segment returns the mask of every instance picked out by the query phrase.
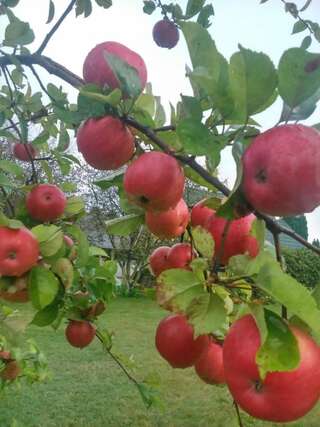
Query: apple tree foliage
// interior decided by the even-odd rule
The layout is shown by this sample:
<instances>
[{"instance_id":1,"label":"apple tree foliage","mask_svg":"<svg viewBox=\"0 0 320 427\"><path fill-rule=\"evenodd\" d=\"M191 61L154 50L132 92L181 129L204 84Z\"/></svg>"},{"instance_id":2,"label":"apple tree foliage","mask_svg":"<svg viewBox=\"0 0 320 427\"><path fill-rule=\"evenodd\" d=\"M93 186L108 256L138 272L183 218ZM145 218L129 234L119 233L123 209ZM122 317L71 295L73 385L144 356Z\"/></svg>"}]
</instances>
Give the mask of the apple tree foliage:
<instances>
[{"instance_id":1,"label":"apple tree foliage","mask_svg":"<svg viewBox=\"0 0 320 427\"><path fill-rule=\"evenodd\" d=\"M101 248L90 246L87 237L79 226L79 219L86 215L83 200L77 194L77 182L68 178L74 164L81 165L78 154L70 150L70 142L83 120L113 114L134 130L137 153L160 149L173 156L180 162L188 179L205 189L210 196L205 201L206 206L214 208L221 217L232 220L248 212L241 188L242 171L241 156L254 137L262 131L255 115L268 109L279 97L284 105L278 123L302 122L314 112L320 97L320 55L309 50L313 38L320 43L320 27L318 23L302 19L310 1L300 11L294 3L284 2L285 11L293 16L293 33L306 32L301 46L290 48L283 53L278 64L274 64L268 55L241 46L228 60L218 49L208 30L213 19L224 19L215 16L213 3L203 0L188 0L185 10L178 4L151 0L142 2L143 12L151 16L157 9L176 23L187 44L191 66L186 66L186 75L192 87L192 95L183 95L176 106L172 105L167 118L159 96L154 94L150 83L142 94L136 70L112 55L105 57L119 82L119 88L112 90L85 83L82 79L44 54L47 45L69 13L89 19L93 8L101 8L107 19L112 0L72 0L61 17L56 17L54 0L48 0L48 25L52 27L37 50L32 52L28 47L35 39L35 33L28 23L19 19L14 10L20 0L0 0L0 13L7 22L0 50L0 136L8 146L16 141L31 143L41 154L26 166L14 159L0 158L0 182L1 200L0 225L15 228L25 225L34 233L40 245L41 262L28 273L28 295L34 310L33 318L27 321L39 326L56 328L69 319L90 321L96 324L96 334L107 352L111 352L112 336L98 319L97 303L108 304L114 295L116 265ZM253 259L246 255L238 255L231 258L225 268L212 263L214 241L207 231L197 227L184 234L184 240L191 242L198 254L191 264L191 270L168 269L157 278L157 300L160 305L174 312L186 314L197 335L212 334L222 341L231 323L245 313L253 314L261 331L262 345L257 356L260 373L291 370L300 363L297 344L288 328L286 318L303 326L319 341L320 337L320 295L317 286L313 293L284 271L278 239L279 233L289 231L269 217L259 213L250 233L259 241L260 253ZM39 182L55 183L53 167L59 167L63 178L58 184L69 198L63 217L53 224L42 224L31 219L25 208L25 195ZM31 380L40 379L45 375L43 356L31 341L28 354L22 336L11 326L12 310L3 300L0 307L1 346L10 348L21 365L30 363L30 350L33 367L24 370ZM91 183L104 190L116 187L124 215L106 222L106 229L111 235L126 236L144 227L144 211L128 202L123 186L124 170L120 170ZM222 151L230 146L237 166L237 180L231 192L217 177ZM77 103L70 102L66 91L60 86L51 82L50 73L78 90ZM134 381L148 407L153 401L153 394L142 380ZM275 249L265 244L265 227L275 236ZM74 239L74 246L68 247L63 239L64 234ZM285 345L278 346L278 336L286 338ZM265 316L265 307L275 312L274 316ZM9 286L4 278L0 278L2 290ZM287 334L279 334L279 328L287 329ZM206 162L197 162L200 155ZM276 316L278 321L269 321Z\"/></svg>"}]
</instances>

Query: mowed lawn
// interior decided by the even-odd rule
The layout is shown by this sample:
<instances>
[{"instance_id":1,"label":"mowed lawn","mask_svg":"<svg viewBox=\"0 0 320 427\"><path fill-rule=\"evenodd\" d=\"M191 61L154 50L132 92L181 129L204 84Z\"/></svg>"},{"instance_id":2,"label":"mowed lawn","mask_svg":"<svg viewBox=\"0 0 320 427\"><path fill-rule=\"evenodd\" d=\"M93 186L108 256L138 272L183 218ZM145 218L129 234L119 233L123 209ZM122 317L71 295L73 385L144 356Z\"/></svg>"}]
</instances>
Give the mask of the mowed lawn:
<instances>
[{"instance_id":1,"label":"mowed lawn","mask_svg":"<svg viewBox=\"0 0 320 427\"><path fill-rule=\"evenodd\" d=\"M113 350L134 357L137 367L133 370L136 377L141 380L147 375L157 374L161 380L159 391L164 404L163 408L159 407L147 410L144 405L137 390L104 351L97 340L86 349L80 350L71 347L64 338L64 327L56 333L49 328L30 327L29 332L45 352L54 378L45 384L24 385L19 389L13 387L0 397L0 426L31 427L78 427L127 426L196 427L217 426L234 427L238 425L231 399L226 388L207 385L198 379L192 368L184 370L173 370L157 353L154 346L154 333L159 320L167 314L157 307L155 302L146 298L117 298L110 305L106 314L102 315L102 320L116 335ZM320 427L320 404L306 418L289 425L303 427ZM244 426L259 426L281 425L257 421L242 413Z\"/></svg>"}]
</instances>

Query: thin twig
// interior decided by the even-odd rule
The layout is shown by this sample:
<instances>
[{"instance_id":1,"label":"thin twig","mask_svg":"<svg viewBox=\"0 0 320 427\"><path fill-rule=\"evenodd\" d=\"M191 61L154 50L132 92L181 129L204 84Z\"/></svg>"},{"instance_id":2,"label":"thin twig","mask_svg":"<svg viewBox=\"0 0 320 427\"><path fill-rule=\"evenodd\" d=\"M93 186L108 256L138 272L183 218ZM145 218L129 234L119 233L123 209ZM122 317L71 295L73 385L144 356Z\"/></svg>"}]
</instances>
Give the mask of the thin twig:
<instances>
[{"instance_id":1,"label":"thin twig","mask_svg":"<svg viewBox=\"0 0 320 427\"><path fill-rule=\"evenodd\" d=\"M120 361L111 351L111 350L104 346L104 348L106 351L110 356L116 363L121 369L125 374L129 380L133 382L136 386L139 386L139 384L137 380L130 374L126 368ZM104 343L104 342L98 331L96 331L96 335L99 340L103 345Z\"/></svg>"},{"instance_id":2,"label":"thin twig","mask_svg":"<svg viewBox=\"0 0 320 427\"><path fill-rule=\"evenodd\" d=\"M239 427L244 427L244 424L242 422L240 413L238 404L237 404L235 400L233 403L236 411L238 423Z\"/></svg>"},{"instance_id":3,"label":"thin twig","mask_svg":"<svg viewBox=\"0 0 320 427\"><path fill-rule=\"evenodd\" d=\"M37 54L41 54L44 50L52 37L68 14L70 13L73 7L76 2L76 0L71 0L70 4L68 6L61 16L49 32L45 37L39 48L38 48L36 52Z\"/></svg>"}]
</instances>

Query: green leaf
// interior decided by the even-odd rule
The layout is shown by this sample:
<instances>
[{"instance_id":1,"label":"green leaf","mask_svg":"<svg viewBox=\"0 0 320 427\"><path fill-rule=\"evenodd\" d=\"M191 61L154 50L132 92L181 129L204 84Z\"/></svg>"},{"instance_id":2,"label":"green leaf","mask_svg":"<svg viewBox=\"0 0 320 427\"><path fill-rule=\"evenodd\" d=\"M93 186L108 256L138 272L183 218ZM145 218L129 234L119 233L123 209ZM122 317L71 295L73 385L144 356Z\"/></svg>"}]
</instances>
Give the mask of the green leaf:
<instances>
[{"instance_id":1,"label":"green leaf","mask_svg":"<svg viewBox=\"0 0 320 427\"><path fill-rule=\"evenodd\" d=\"M188 117L192 119L196 122L201 122L202 118L202 112L201 105L198 99L189 96L181 95L183 112L183 117Z\"/></svg>"},{"instance_id":2,"label":"green leaf","mask_svg":"<svg viewBox=\"0 0 320 427\"><path fill-rule=\"evenodd\" d=\"M186 9L185 18L188 19L199 13L204 5L206 0L188 0L187 6Z\"/></svg>"},{"instance_id":3,"label":"green leaf","mask_svg":"<svg viewBox=\"0 0 320 427\"><path fill-rule=\"evenodd\" d=\"M205 291L204 290L204 286L201 279L193 272L182 269L169 269L160 274L157 280L157 300L160 306L175 312L185 312L193 300L201 297Z\"/></svg>"},{"instance_id":4,"label":"green leaf","mask_svg":"<svg viewBox=\"0 0 320 427\"><path fill-rule=\"evenodd\" d=\"M106 9L112 6L112 0L95 0L98 6L102 7Z\"/></svg>"},{"instance_id":5,"label":"green leaf","mask_svg":"<svg viewBox=\"0 0 320 427\"><path fill-rule=\"evenodd\" d=\"M7 160L0 160L0 169L17 177L18 178L24 177L24 169L15 163L15 162Z\"/></svg>"},{"instance_id":6,"label":"green leaf","mask_svg":"<svg viewBox=\"0 0 320 427\"><path fill-rule=\"evenodd\" d=\"M66 232L67 235L69 235L75 239L76 243L76 249L77 254L76 265L78 267L85 267L88 261L89 255L89 245L86 234L78 227L78 226L74 225L73 226L67 227Z\"/></svg>"},{"instance_id":7,"label":"green leaf","mask_svg":"<svg viewBox=\"0 0 320 427\"><path fill-rule=\"evenodd\" d=\"M76 3L76 16L82 15L83 13L85 18L89 16L90 15L92 11L92 7L91 0L77 0Z\"/></svg>"},{"instance_id":8,"label":"green leaf","mask_svg":"<svg viewBox=\"0 0 320 427\"><path fill-rule=\"evenodd\" d=\"M198 226L192 229L192 235L195 247L203 257L208 258L210 261L212 258L214 253L214 249L215 245L211 233L210 233L202 227Z\"/></svg>"},{"instance_id":9,"label":"green leaf","mask_svg":"<svg viewBox=\"0 0 320 427\"><path fill-rule=\"evenodd\" d=\"M84 211L85 207L85 206L84 202L82 198L78 196L72 196L74 197L69 197L67 200L67 204L65 208L64 214L67 216L73 216L80 213L80 212Z\"/></svg>"},{"instance_id":10,"label":"green leaf","mask_svg":"<svg viewBox=\"0 0 320 427\"><path fill-rule=\"evenodd\" d=\"M53 0L50 0L49 3L49 8L48 17L46 23L47 24L48 24L53 20L55 12L55 6Z\"/></svg>"},{"instance_id":11,"label":"green leaf","mask_svg":"<svg viewBox=\"0 0 320 427\"><path fill-rule=\"evenodd\" d=\"M151 1L145 0L144 0L144 4L143 9L144 13L151 15L154 11L156 8L156 6L154 2L150 0Z\"/></svg>"},{"instance_id":12,"label":"green leaf","mask_svg":"<svg viewBox=\"0 0 320 427\"><path fill-rule=\"evenodd\" d=\"M161 99L159 96L155 96L156 106L156 110L154 118L155 125L156 127L160 127L164 125L166 121L166 116L164 108L161 103Z\"/></svg>"},{"instance_id":13,"label":"green leaf","mask_svg":"<svg viewBox=\"0 0 320 427\"><path fill-rule=\"evenodd\" d=\"M198 23L205 28L208 28L211 24L210 20L209 20L211 16L214 16L214 9L211 3L202 8L198 16L197 23Z\"/></svg>"},{"instance_id":14,"label":"green leaf","mask_svg":"<svg viewBox=\"0 0 320 427\"><path fill-rule=\"evenodd\" d=\"M52 270L55 274L59 276L61 280L65 287L66 288L68 288L72 286L74 275L74 271L73 266L69 259L67 258L60 258L52 265Z\"/></svg>"},{"instance_id":15,"label":"green leaf","mask_svg":"<svg viewBox=\"0 0 320 427\"><path fill-rule=\"evenodd\" d=\"M32 43L34 40L34 34L30 27L30 25L26 22L21 22L18 18L14 17L14 18L6 28L5 33L5 37L4 44L8 46L12 46L14 47L18 45L24 45Z\"/></svg>"},{"instance_id":16,"label":"green leaf","mask_svg":"<svg viewBox=\"0 0 320 427\"><path fill-rule=\"evenodd\" d=\"M96 256L109 257L105 250L99 247L94 246L90 246L89 249L89 255L92 256Z\"/></svg>"},{"instance_id":17,"label":"green leaf","mask_svg":"<svg viewBox=\"0 0 320 427\"><path fill-rule=\"evenodd\" d=\"M121 59L117 56L108 52L104 52L104 57L106 61L112 70L118 80L120 84L120 87L125 96L134 98L138 97L142 91L141 82L137 70Z\"/></svg>"},{"instance_id":18,"label":"green leaf","mask_svg":"<svg viewBox=\"0 0 320 427\"><path fill-rule=\"evenodd\" d=\"M40 251L43 257L50 257L56 254L62 246L63 242L63 234L60 228L54 225L47 226L43 225L38 225L32 229L32 233L33 232L37 238L40 244Z\"/></svg>"},{"instance_id":19,"label":"green leaf","mask_svg":"<svg viewBox=\"0 0 320 427\"><path fill-rule=\"evenodd\" d=\"M50 226L40 224L32 228L32 232L36 237L38 241L40 244L52 239L53 239L61 232L60 228L54 225L48 225Z\"/></svg>"},{"instance_id":20,"label":"green leaf","mask_svg":"<svg viewBox=\"0 0 320 427\"><path fill-rule=\"evenodd\" d=\"M229 75L231 92L235 103L235 110L239 116L246 120L251 115L255 114L272 96L277 85L277 76L276 71L272 62L268 56L262 53L257 53L239 46L241 50L235 54L230 58Z\"/></svg>"},{"instance_id":21,"label":"green leaf","mask_svg":"<svg viewBox=\"0 0 320 427\"><path fill-rule=\"evenodd\" d=\"M136 102L135 103L135 108L137 108L147 112L151 117L153 117L155 113L155 99L153 95L149 94L142 93L138 98Z\"/></svg>"},{"instance_id":22,"label":"green leaf","mask_svg":"<svg viewBox=\"0 0 320 427\"><path fill-rule=\"evenodd\" d=\"M83 97L88 98L99 103L105 104L109 104L110 106L115 107L118 105L121 100L121 90L117 88L115 89L107 95L100 93L94 91L98 89L95 85L85 85L80 89L80 93ZM96 114L98 114L98 112L102 111L102 106L98 106L96 107L97 111ZM80 111L84 111L83 107ZM87 99L86 102L88 102ZM91 89L92 91L89 90ZM81 97L80 100L81 102ZM79 105L79 100L78 103Z\"/></svg>"},{"instance_id":23,"label":"green leaf","mask_svg":"<svg viewBox=\"0 0 320 427\"><path fill-rule=\"evenodd\" d=\"M199 121L188 118L179 121L176 130L179 140L182 144L184 149L188 154L197 155L208 155L214 164L217 166L220 161L220 152L227 142L222 136L216 136L212 133Z\"/></svg>"},{"instance_id":24,"label":"green leaf","mask_svg":"<svg viewBox=\"0 0 320 427\"><path fill-rule=\"evenodd\" d=\"M265 309L265 317L267 328L267 337L259 349L256 356L256 361L258 365L261 378L264 379L268 372L277 372L290 371L296 368L300 361L300 356L297 341L295 337L284 320L280 316L273 312Z\"/></svg>"},{"instance_id":25,"label":"green leaf","mask_svg":"<svg viewBox=\"0 0 320 427\"><path fill-rule=\"evenodd\" d=\"M36 309L40 310L52 303L56 296L58 292L59 288L59 284L58 280L52 272L43 267L34 267L29 275L28 284L28 290L31 301L33 305Z\"/></svg>"},{"instance_id":26,"label":"green leaf","mask_svg":"<svg viewBox=\"0 0 320 427\"><path fill-rule=\"evenodd\" d=\"M118 187L123 185L123 178L124 174L123 171L115 171L106 178L98 181L94 181L93 184L98 186L99 188L103 190L107 190L112 187L114 186Z\"/></svg>"},{"instance_id":27,"label":"green leaf","mask_svg":"<svg viewBox=\"0 0 320 427\"><path fill-rule=\"evenodd\" d=\"M308 28L307 24L303 21L297 21L294 25L293 27L292 34L298 33L303 31Z\"/></svg>"},{"instance_id":28,"label":"green leaf","mask_svg":"<svg viewBox=\"0 0 320 427\"><path fill-rule=\"evenodd\" d=\"M250 233L258 242L261 251L264 247L266 230L266 226L264 220L259 220L261 219L256 218L252 224L251 228Z\"/></svg>"},{"instance_id":29,"label":"green leaf","mask_svg":"<svg viewBox=\"0 0 320 427\"><path fill-rule=\"evenodd\" d=\"M314 332L319 339L320 336L320 312L317 307L315 299L311 295L310 291L298 282L292 277L282 271L278 263L272 259L262 264L255 279L256 286L263 290L278 302L286 306L290 313L297 316L307 324ZM254 259L250 264L253 265L255 261Z\"/></svg>"},{"instance_id":30,"label":"green leaf","mask_svg":"<svg viewBox=\"0 0 320 427\"><path fill-rule=\"evenodd\" d=\"M7 176L1 173L0 174L0 186L11 187L13 188L17 186L16 185L11 178L11 181Z\"/></svg>"},{"instance_id":31,"label":"green leaf","mask_svg":"<svg viewBox=\"0 0 320 427\"><path fill-rule=\"evenodd\" d=\"M188 321L193 325L195 336L212 333L225 328L227 323L227 313L225 303L221 297L214 293L205 293L194 300L189 306L187 310Z\"/></svg>"},{"instance_id":32,"label":"green leaf","mask_svg":"<svg viewBox=\"0 0 320 427\"><path fill-rule=\"evenodd\" d=\"M200 67L204 67L214 81L218 81L220 70L220 55L216 48L215 44L208 32L201 25L194 22L181 22L180 25L186 40L193 68Z\"/></svg>"},{"instance_id":33,"label":"green leaf","mask_svg":"<svg viewBox=\"0 0 320 427\"><path fill-rule=\"evenodd\" d=\"M53 303L53 304L48 305L44 308L36 313L31 323L35 325L40 327L44 327L49 325L55 321L57 317L59 312L59 308L58 305Z\"/></svg>"},{"instance_id":34,"label":"green leaf","mask_svg":"<svg viewBox=\"0 0 320 427\"><path fill-rule=\"evenodd\" d=\"M307 50L310 46L312 42L312 39L310 35L307 36L302 40L301 45L300 47L305 50Z\"/></svg>"},{"instance_id":35,"label":"green leaf","mask_svg":"<svg viewBox=\"0 0 320 427\"><path fill-rule=\"evenodd\" d=\"M292 48L283 53L280 60L278 69L279 79L279 84L278 86L280 95L289 107L294 108L312 96L320 87L320 58L319 54L310 53L302 48Z\"/></svg>"},{"instance_id":36,"label":"green leaf","mask_svg":"<svg viewBox=\"0 0 320 427\"><path fill-rule=\"evenodd\" d=\"M137 230L144 222L144 214L132 214L125 216L106 221L105 223L106 227L108 233L112 235L126 236Z\"/></svg>"}]
</instances>

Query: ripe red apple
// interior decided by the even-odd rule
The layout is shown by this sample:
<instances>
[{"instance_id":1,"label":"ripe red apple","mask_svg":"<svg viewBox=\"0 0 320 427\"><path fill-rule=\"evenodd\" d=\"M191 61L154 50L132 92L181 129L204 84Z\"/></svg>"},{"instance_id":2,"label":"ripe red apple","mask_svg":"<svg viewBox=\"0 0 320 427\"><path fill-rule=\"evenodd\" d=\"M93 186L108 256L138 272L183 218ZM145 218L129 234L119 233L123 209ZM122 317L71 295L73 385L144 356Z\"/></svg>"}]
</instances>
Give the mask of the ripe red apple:
<instances>
[{"instance_id":1,"label":"ripe red apple","mask_svg":"<svg viewBox=\"0 0 320 427\"><path fill-rule=\"evenodd\" d=\"M169 268L173 268L190 269L189 265L193 258L194 258L195 254L190 244L188 243L178 243L171 247L171 248L168 254L168 262Z\"/></svg>"},{"instance_id":2,"label":"ripe red apple","mask_svg":"<svg viewBox=\"0 0 320 427\"><path fill-rule=\"evenodd\" d=\"M287 422L295 420L305 415L316 403L320 396L320 349L310 336L296 327L290 327L297 341L300 353L300 363L296 369L284 372L270 372L263 381L260 377L256 360L256 354L261 344L260 333L254 319L251 315L246 315L233 324L225 340L223 347L223 358L226 382L233 397L240 407L254 417L269 421L282 422Z\"/></svg>"},{"instance_id":3,"label":"ripe red apple","mask_svg":"<svg viewBox=\"0 0 320 427\"><path fill-rule=\"evenodd\" d=\"M161 47L170 49L174 47L178 43L179 37L179 32L178 28L175 23L167 19L159 20L154 26L153 31L153 38L156 44Z\"/></svg>"},{"instance_id":4,"label":"ripe red apple","mask_svg":"<svg viewBox=\"0 0 320 427\"><path fill-rule=\"evenodd\" d=\"M157 212L147 211L145 217L145 221L148 228L153 234L162 239L169 239L180 236L182 234L183 234L188 224L190 217L187 205L182 198L175 207L163 212Z\"/></svg>"},{"instance_id":5,"label":"ripe red apple","mask_svg":"<svg viewBox=\"0 0 320 427\"><path fill-rule=\"evenodd\" d=\"M193 258L194 254L192 250L191 245L187 243L178 243L171 247L166 246L162 246L158 248L153 251L149 258L150 267L152 272L156 277L161 274L162 271L173 268L184 268L189 269L189 264Z\"/></svg>"},{"instance_id":6,"label":"ripe red apple","mask_svg":"<svg viewBox=\"0 0 320 427\"><path fill-rule=\"evenodd\" d=\"M0 227L0 275L9 276L20 276L27 272L37 263L39 255L39 243L33 234L27 228L11 229L7 227Z\"/></svg>"},{"instance_id":7,"label":"ripe red apple","mask_svg":"<svg viewBox=\"0 0 320 427\"><path fill-rule=\"evenodd\" d=\"M252 214L240 218L232 221L229 227L226 238L224 242L223 253L219 262L223 265L227 264L230 257L237 255L246 253L252 257L255 257L259 251L259 245L257 240L250 233L251 228L253 221L257 218ZM222 236L227 220L214 214L206 221L206 228L211 234L215 243L215 254L219 253L222 241Z\"/></svg>"},{"instance_id":8,"label":"ripe red apple","mask_svg":"<svg viewBox=\"0 0 320 427\"><path fill-rule=\"evenodd\" d=\"M5 287L1 287L0 294L0 298L10 302L25 303L29 301L29 296L27 286L27 280L28 280L27 276L23 276L16 278L9 286Z\"/></svg>"},{"instance_id":9,"label":"ripe red apple","mask_svg":"<svg viewBox=\"0 0 320 427\"><path fill-rule=\"evenodd\" d=\"M152 272L156 277L161 274L161 272L169 268L168 265L168 254L170 250L170 247L166 246L162 246L155 249L150 256L149 259L150 268Z\"/></svg>"},{"instance_id":10,"label":"ripe red apple","mask_svg":"<svg viewBox=\"0 0 320 427\"><path fill-rule=\"evenodd\" d=\"M199 358L210 342L207 335L205 335L194 338L194 334L193 327L188 322L185 316L181 315L171 315L161 320L156 331L155 343L157 349L163 358L174 368L186 368L192 366Z\"/></svg>"},{"instance_id":11,"label":"ripe red apple","mask_svg":"<svg viewBox=\"0 0 320 427\"><path fill-rule=\"evenodd\" d=\"M196 204L193 207L191 211L191 224L193 227L200 226L205 227L206 224L208 220L212 215L215 211L212 209L208 207L203 204L203 201L201 201Z\"/></svg>"},{"instance_id":12,"label":"ripe red apple","mask_svg":"<svg viewBox=\"0 0 320 427\"><path fill-rule=\"evenodd\" d=\"M66 235L63 236L64 241L69 248L70 246L70 248L74 246L74 242L73 239Z\"/></svg>"},{"instance_id":13,"label":"ripe red apple","mask_svg":"<svg viewBox=\"0 0 320 427\"><path fill-rule=\"evenodd\" d=\"M86 83L94 83L101 86L106 85L112 89L118 88L120 87L120 83L116 77L104 56L105 52L115 55L130 66L136 69L140 80L142 90L144 89L147 79L147 70L144 62L140 55L119 43L110 41L99 44L90 51L85 59L83 67L83 75Z\"/></svg>"},{"instance_id":14,"label":"ripe red apple","mask_svg":"<svg viewBox=\"0 0 320 427\"><path fill-rule=\"evenodd\" d=\"M77 141L78 149L82 154L88 164L98 170L112 170L117 169L122 166L130 160L134 153L134 137L126 126L117 118L110 116L106 116L98 119L92 118L87 120L79 129L77 135Z\"/></svg>"},{"instance_id":15,"label":"ripe red apple","mask_svg":"<svg viewBox=\"0 0 320 427\"><path fill-rule=\"evenodd\" d=\"M31 190L26 199L26 206L29 214L33 219L44 222L53 221L59 218L63 214L66 204L66 197L64 193L56 186L52 184L39 184Z\"/></svg>"},{"instance_id":16,"label":"ripe red apple","mask_svg":"<svg viewBox=\"0 0 320 427\"><path fill-rule=\"evenodd\" d=\"M29 143L25 144L21 143L15 143L13 149L13 153L15 157L16 158L22 161L29 162L37 156L37 151L33 146L33 145Z\"/></svg>"},{"instance_id":17,"label":"ripe red apple","mask_svg":"<svg viewBox=\"0 0 320 427\"><path fill-rule=\"evenodd\" d=\"M272 128L257 136L244 153L243 160L243 190L246 198L253 208L266 214L277 216L293 216L313 211L320 203L320 177L319 173L320 155L320 134L316 129L302 125L290 124Z\"/></svg>"},{"instance_id":18,"label":"ripe red apple","mask_svg":"<svg viewBox=\"0 0 320 427\"><path fill-rule=\"evenodd\" d=\"M124 188L131 202L148 210L155 210L164 211L176 206L183 194L185 180L183 171L181 167L173 157L161 152L152 152L144 153L127 168L124 178Z\"/></svg>"},{"instance_id":19,"label":"ripe red apple","mask_svg":"<svg viewBox=\"0 0 320 427\"><path fill-rule=\"evenodd\" d=\"M0 359L4 362L5 366L3 368L0 372L0 376L3 380L10 381L11 381L17 378L21 371L21 370L16 360L11 357L11 353L8 351L1 351L0 354Z\"/></svg>"},{"instance_id":20,"label":"ripe red apple","mask_svg":"<svg viewBox=\"0 0 320 427\"><path fill-rule=\"evenodd\" d=\"M203 352L200 357L195 364L195 370L198 376L205 382L209 384L221 384L225 383L225 378L223 360L223 349L221 345L211 340L207 348Z\"/></svg>"},{"instance_id":21,"label":"ripe red apple","mask_svg":"<svg viewBox=\"0 0 320 427\"><path fill-rule=\"evenodd\" d=\"M95 336L95 329L90 322L86 321L71 320L68 325L65 331L66 338L71 345L78 348L83 348L87 346L91 343Z\"/></svg>"}]
</instances>

